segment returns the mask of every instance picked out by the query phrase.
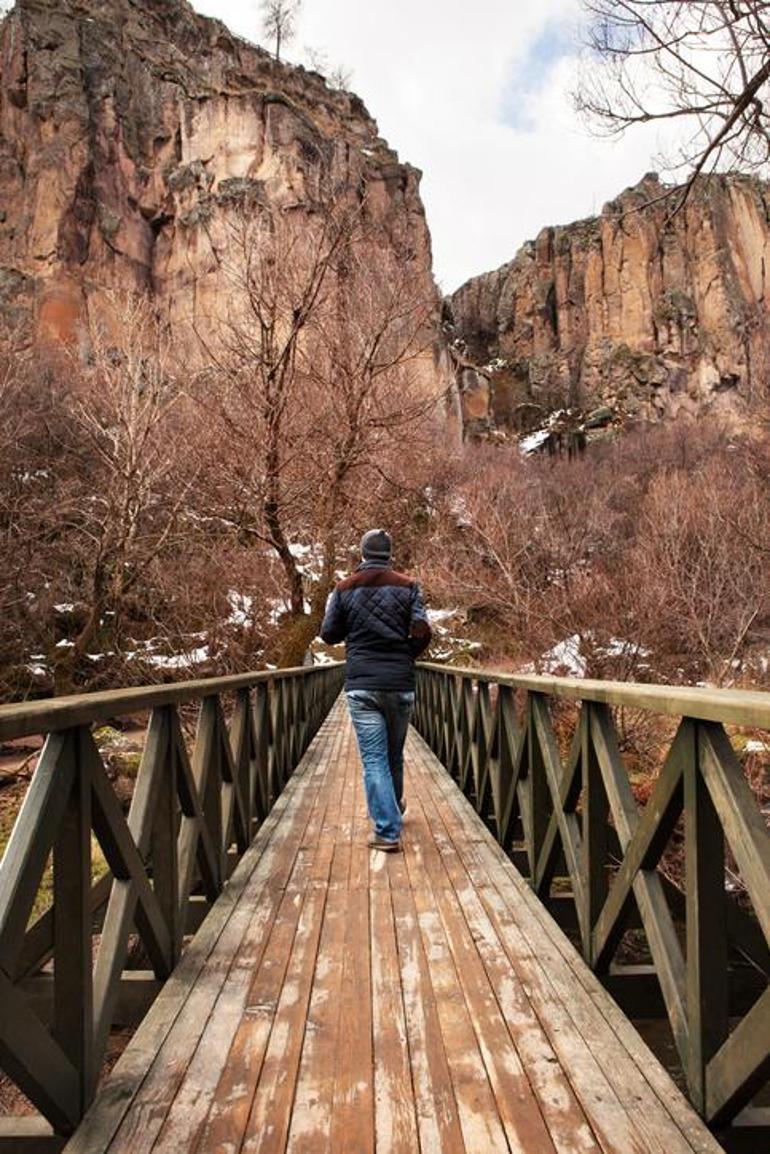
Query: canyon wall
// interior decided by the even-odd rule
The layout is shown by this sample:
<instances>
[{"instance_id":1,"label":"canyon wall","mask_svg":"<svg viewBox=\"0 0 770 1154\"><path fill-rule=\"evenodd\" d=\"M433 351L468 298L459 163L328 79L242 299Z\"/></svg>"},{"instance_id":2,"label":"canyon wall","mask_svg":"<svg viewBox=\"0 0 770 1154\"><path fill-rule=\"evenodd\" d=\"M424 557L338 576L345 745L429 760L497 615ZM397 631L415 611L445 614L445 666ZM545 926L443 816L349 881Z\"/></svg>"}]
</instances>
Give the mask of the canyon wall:
<instances>
[{"instance_id":1,"label":"canyon wall","mask_svg":"<svg viewBox=\"0 0 770 1154\"><path fill-rule=\"evenodd\" d=\"M525 430L541 424L553 410L572 407L584 413L601 408L608 417L652 419L684 412L694 415L710 410L741 414L765 391L770 361L767 284L770 268L770 187L746 176L712 176L699 179L683 206L674 212L679 194L663 197L667 190L653 173L604 207L600 216L565 226L544 228L533 242L526 243L509 264L464 283L445 303L445 325L452 342L467 429L481 434L497 427Z\"/></svg>"},{"instance_id":2,"label":"canyon wall","mask_svg":"<svg viewBox=\"0 0 770 1154\"><path fill-rule=\"evenodd\" d=\"M430 303L432 314L418 373L425 388L438 391L452 380L438 324L440 304L432 278L430 240L419 192L420 174L397 156L379 136L376 124L355 94L331 89L319 74L274 61L264 50L233 37L221 23L197 15L185 0L21 0L0 25L0 308L7 319L17 312L33 316L40 342L78 342L84 320L113 288L151 292L181 345L195 358L194 332L212 326L228 286L223 272L229 241L228 223L255 200L299 213L317 214L321 188L334 188L359 205L372 237L370 260L406 266L412 287Z\"/></svg>"}]
</instances>

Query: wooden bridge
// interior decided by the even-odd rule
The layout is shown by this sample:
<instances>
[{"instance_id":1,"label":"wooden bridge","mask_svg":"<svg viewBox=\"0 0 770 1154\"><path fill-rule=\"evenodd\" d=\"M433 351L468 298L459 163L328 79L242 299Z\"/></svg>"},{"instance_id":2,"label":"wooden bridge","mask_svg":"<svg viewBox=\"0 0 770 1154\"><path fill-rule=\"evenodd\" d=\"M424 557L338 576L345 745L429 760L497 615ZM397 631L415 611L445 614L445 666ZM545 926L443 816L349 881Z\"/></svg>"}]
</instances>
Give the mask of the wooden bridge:
<instances>
[{"instance_id":1,"label":"wooden bridge","mask_svg":"<svg viewBox=\"0 0 770 1154\"><path fill-rule=\"evenodd\" d=\"M0 741L41 733L47 738L0 868L0 1065L38 1112L0 1120L0 1152L281 1152L329 1154L469 1152L659 1154L770 1149L761 1092L770 1070L770 836L730 740L736 726L770 729L769 695L486 674L421 666L415 728L408 739L403 854L370 852L358 757L341 691L341 666L104 693L0 708ZM621 755L617 710L671 717L672 742L645 806L638 806ZM92 730L100 721L147 715L144 750L127 816L116 798ZM688 1101L620 1008L639 1016L668 1020ZM102 1065L113 1025L142 1021L111 1073ZM657 866L673 835L684 863L681 890ZM53 905L34 921L31 913L49 857L53 863ZM618 966L629 932L648 954ZM95 880L92 857L95 837L109 869Z\"/></svg>"}]
</instances>

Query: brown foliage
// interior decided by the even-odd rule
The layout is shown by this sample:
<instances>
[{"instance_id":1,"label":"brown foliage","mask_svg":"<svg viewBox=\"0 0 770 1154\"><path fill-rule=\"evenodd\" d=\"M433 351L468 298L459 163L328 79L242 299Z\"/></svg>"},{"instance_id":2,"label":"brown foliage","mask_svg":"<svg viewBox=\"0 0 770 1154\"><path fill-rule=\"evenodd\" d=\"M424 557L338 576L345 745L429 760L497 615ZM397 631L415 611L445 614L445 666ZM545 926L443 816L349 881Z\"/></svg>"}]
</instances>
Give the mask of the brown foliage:
<instances>
[{"instance_id":1,"label":"brown foliage","mask_svg":"<svg viewBox=\"0 0 770 1154\"><path fill-rule=\"evenodd\" d=\"M751 658L770 638L770 497L765 443L729 439L718 426L702 423L639 431L576 462L525 460L503 448L468 448L462 473L435 520L430 548L421 557L425 577L441 602L463 602L489 642L489 661L512 658L541 664L552 647L569 639L589 675L724 684L763 677L761 662L752 667Z\"/></svg>"}]
</instances>

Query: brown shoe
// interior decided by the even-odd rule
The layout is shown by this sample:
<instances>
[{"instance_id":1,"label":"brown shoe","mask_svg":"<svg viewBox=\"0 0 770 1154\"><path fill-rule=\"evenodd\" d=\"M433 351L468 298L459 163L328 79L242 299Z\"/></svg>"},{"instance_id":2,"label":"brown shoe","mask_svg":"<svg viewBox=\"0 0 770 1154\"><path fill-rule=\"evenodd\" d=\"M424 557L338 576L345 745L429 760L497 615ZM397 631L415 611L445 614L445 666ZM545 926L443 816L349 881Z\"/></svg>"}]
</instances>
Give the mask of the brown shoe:
<instances>
[{"instance_id":1,"label":"brown shoe","mask_svg":"<svg viewBox=\"0 0 770 1154\"><path fill-rule=\"evenodd\" d=\"M391 853L400 851L401 847L400 840L392 841L381 838L376 835L374 835L369 838L367 843L369 848Z\"/></svg>"}]
</instances>

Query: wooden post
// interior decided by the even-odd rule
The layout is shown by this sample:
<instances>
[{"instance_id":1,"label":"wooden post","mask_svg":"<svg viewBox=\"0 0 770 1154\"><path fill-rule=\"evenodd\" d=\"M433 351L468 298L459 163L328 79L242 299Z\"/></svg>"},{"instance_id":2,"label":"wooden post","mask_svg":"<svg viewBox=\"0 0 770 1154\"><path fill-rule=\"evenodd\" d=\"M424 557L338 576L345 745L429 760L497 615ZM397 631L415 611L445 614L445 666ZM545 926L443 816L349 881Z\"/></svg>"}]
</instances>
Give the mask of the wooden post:
<instances>
[{"instance_id":1,"label":"wooden post","mask_svg":"<svg viewBox=\"0 0 770 1154\"><path fill-rule=\"evenodd\" d=\"M153 875L153 888L171 939L174 964L180 955L184 930L183 918L179 907L178 838L180 815L177 788L177 750L172 738L172 720L173 706L167 706L157 711L157 739L164 752L155 770L158 775L156 799L151 838L151 851Z\"/></svg>"},{"instance_id":2,"label":"wooden post","mask_svg":"<svg viewBox=\"0 0 770 1154\"><path fill-rule=\"evenodd\" d=\"M706 1102L706 1066L728 1035L727 946L725 896L725 844L720 819L699 768L697 726L693 725L689 753L684 773L687 970L687 1004L689 1031L689 1047L686 1073L690 1095L697 1109L703 1114Z\"/></svg>"},{"instance_id":3,"label":"wooden post","mask_svg":"<svg viewBox=\"0 0 770 1154\"><path fill-rule=\"evenodd\" d=\"M547 712L548 708L548 700L544 695L529 693L527 702L528 750L528 774L530 841L530 877L535 878L541 849L543 845L551 813L550 796L545 765L535 720L535 707L539 702ZM541 898L547 899L548 894L540 894Z\"/></svg>"},{"instance_id":4,"label":"wooden post","mask_svg":"<svg viewBox=\"0 0 770 1154\"><path fill-rule=\"evenodd\" d=\"M582 708L579 721L581 746L582 794L582 857L583 895L585 906L582 924L585 928L583 943L583 953L588 964L593 966L596 960L592 943L592 932L607 897L608 887L606 868L608 849L608 829L609 803L591 738L590 727L591 704L586 702Z\"/></svg>"},{"instance_id":5,"label":"wooden post","mask_svg":"<svg viewBox=\"0 0 770 1154\"><path fill-rule=\"evenodd\" d=\"M79 1073L80 1108L84 1112L90 1101L95 1080L93 1066L93 987L91 933L91 791L89 765L84 746L90 737L88 728L78 728L68 734L66 756L74 760L74 780L53 847L54 949L54 1035Z\"/></svg>"},{"instance_id":6,"label":"wooden post","mask_svg":"<svg viewBox=\"0 0 770 1154\"><path fill-rule=\"evenodd\" d=\"M261 824L268 812L270 795L268 734L269 726L269 707L266 684L259 684L256 688L253 709L253 733L254 745L252 779L251 785L254 815L257 822Z\"/></svg>"}]
</instances>

